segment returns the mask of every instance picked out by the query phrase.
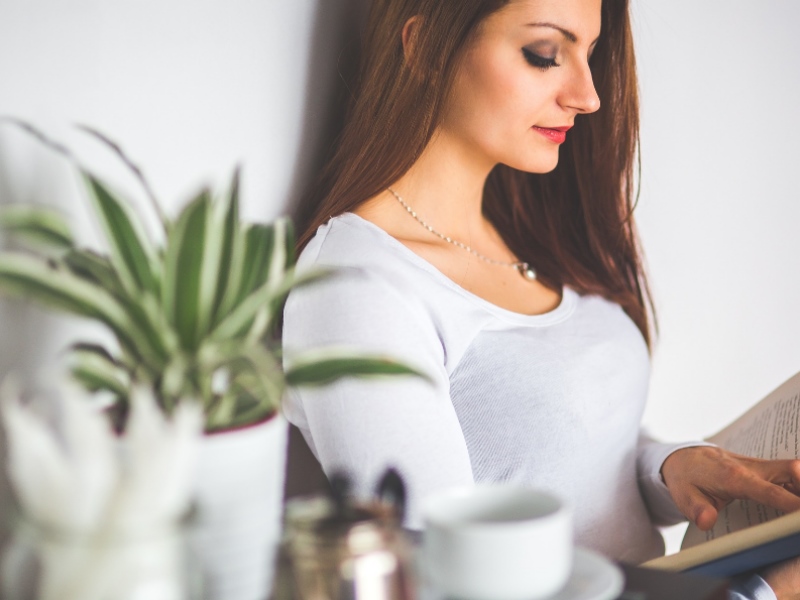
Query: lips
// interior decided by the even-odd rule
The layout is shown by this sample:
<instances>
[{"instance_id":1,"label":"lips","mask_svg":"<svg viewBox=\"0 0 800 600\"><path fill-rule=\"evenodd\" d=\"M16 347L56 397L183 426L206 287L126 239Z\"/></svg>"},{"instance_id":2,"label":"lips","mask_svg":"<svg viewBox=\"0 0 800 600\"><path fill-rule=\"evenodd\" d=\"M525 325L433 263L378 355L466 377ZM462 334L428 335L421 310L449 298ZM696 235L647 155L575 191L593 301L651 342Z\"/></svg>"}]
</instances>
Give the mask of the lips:
<instances>
[{"instance_id":1,"label":"lips","mask_svg":"<svg viewBox=\"0 0 800 600\"><path fill-rule=\"evenodd\" d=\"M566 138L566 132L573 126L543 127L533 126L532 129L546 138L553 142L560 144L564 142Z\"/></svg>"}]
</instances>

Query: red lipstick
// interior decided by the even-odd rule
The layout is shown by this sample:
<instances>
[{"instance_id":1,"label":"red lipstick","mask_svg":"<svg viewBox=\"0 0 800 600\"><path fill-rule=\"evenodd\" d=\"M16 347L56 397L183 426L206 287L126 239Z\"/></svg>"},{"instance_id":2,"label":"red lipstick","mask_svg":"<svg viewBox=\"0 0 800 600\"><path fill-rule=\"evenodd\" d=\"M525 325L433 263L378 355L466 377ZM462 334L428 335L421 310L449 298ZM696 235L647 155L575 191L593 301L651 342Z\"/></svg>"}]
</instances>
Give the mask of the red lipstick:
<instances>
[{"instance_id":1,"label":"red lipstick","mask_svg":"<svg viewBox=\"0 0 800 600\"><path fill-rule=\"evenodd\" d=\"M560 144L564 142L566 138L566 133L572 126L551 127L549 128L534 126L531 128L548 139L556 143Z\"/></svg>"}]
</instances>

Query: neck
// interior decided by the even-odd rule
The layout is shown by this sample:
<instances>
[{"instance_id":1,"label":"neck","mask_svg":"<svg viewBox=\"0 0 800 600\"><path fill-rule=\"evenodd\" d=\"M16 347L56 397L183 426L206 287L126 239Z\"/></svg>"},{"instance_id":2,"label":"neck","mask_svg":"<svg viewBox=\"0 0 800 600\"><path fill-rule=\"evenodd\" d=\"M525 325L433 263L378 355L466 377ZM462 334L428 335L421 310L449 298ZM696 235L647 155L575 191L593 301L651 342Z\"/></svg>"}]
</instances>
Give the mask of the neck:
<instances>
[{"instance_id":1,"label":"neck","mask_svg":"<svg viewBox=\"0 0 800 600\"><path fill-rule=\"evenodd\" d=\"M480 159L439 130L420 157L403 177L391 185L428 223L456 239L465 241L486 234L488 225L482 214L482 200L485 181L494 165Z\"/></svg>"}]
</instances>

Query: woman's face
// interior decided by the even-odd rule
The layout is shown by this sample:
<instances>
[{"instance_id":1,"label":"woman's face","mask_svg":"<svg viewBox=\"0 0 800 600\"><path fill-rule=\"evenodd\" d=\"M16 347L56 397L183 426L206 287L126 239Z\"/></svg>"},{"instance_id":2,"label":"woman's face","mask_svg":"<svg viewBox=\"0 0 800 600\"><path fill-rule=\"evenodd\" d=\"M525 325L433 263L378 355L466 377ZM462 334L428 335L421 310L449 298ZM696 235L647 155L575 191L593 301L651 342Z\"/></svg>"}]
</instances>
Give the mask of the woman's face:
<instances>
[{"instance_id":1,"label":"woman's face","mask_svg":"<svg viewBox=\"0 0 800 600\"><path fill-rule=\"evenodd\" d=\"M588 63L601 29L601 0L512 0L507 6L487 18L481 25L474 40L468 47L455 79L451 100L440 127L440 133L459 145L459 151L490 168L499 162L526 172L543 173L554 169L558 160L559 145L567 134L553 129L573 126L576 116L599 110L600 102L594 87Z\"/></svg>"}]
</instances>

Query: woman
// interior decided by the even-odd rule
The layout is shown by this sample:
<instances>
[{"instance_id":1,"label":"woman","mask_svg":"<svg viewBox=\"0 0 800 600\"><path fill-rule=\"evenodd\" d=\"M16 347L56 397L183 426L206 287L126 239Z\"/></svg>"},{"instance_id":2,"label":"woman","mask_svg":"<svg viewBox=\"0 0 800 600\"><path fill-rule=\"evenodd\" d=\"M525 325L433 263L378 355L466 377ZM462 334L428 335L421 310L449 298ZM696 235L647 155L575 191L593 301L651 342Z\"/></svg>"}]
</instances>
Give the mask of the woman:
<instances>
[{"instance_id":1,"label":"woman","mask_svg":"<svg viewBox=\"0 0 800 600\"><path fill-rule=\"evenodd\" d=\"M734 498L747 497L790 511L800 508L800 499L785 488L800 482L799 461L759 462L699 444L661 445L638 432L647 390L651 330L648 293L633 221L633 170L638 132L637 90L627 0L374 0L363 44L363 62L347 120L314 198L315 211L301 240L300 266L335 266L340 276L292 294L286 307L284 341L287 352L323 344L346 344L390 354L424 369L434 380L350 381L290 398L285 409L327 471L346 469L356 477L357 493L368 494L379 473L389 464L400 468L411 492L408 527L420 527L418 501L437 489L476 482L507 481L555 490L575 506L577 542L620 560L639 562L663 553L663 543L653 524L676 522L686 516L705 530L715 522L718 509ZM794 584L792 565L763 574L778 593ZM761 594L773 594L760 577L743 583Z\"/></svg>"}]
</instances>

